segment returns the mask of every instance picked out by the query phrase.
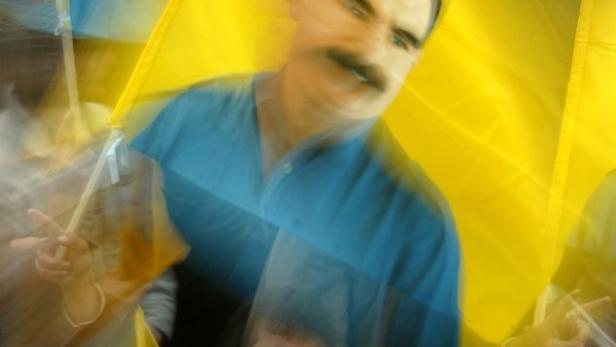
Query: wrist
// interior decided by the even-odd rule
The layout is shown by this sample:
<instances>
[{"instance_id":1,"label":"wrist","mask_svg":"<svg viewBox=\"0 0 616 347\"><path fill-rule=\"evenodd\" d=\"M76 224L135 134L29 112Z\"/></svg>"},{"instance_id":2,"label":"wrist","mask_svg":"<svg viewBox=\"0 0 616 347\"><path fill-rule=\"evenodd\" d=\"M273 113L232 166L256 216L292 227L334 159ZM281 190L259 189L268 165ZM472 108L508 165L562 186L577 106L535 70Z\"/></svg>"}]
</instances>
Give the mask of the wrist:
<instances>
[{"instance_id":1,"label":"wrist","mask_svg":"<svg viewBox=\"0 0 616 347\"><path fill-rule=\"evenodd\" d=\"M99 318L103 311L106 303L105 295L99 285L95 284L86 284L79 286L72 286L63 290L64 304L64 308L63 312L66 320L72 327L77 328L92 323Z\"/></svg>"}]
</instances>

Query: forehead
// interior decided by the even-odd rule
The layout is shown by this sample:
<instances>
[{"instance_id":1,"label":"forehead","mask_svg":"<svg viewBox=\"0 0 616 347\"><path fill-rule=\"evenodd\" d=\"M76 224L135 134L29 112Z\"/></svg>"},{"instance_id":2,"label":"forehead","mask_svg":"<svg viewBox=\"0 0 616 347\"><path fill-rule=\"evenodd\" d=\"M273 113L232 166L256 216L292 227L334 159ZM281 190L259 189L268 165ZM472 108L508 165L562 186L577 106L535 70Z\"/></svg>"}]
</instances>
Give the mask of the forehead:
<instances>
[{"instance_id":1,"label":"forehead","mask_svg":"<svg viewBox=\"0 0 616 347\"><path fill-rule=\"evenodd\" d=\"M396 25L415 34L420 37L426 37L430 29L433 13L433 7L435 0L362 0L371 4L378 12L385 19L393 21Z\"/></svg>"}]
</instances>

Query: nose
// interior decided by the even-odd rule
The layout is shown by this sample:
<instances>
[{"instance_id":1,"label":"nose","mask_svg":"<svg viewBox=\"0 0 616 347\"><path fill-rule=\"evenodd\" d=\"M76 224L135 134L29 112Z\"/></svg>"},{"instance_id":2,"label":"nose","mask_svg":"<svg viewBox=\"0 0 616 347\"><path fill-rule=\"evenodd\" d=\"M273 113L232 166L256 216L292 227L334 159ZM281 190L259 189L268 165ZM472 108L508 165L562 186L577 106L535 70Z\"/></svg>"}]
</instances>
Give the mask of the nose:
<instances>
[{"instance_id":1,"label":"nose","mask_svg":"<svg viewBox=\"0 0 616 347\"><path fill-rule=\"evenodd\" d=\"M356 52L365 59L365 65L381 66L385 66L389 63L387 37L389 31L387 23L377 20L370 22L362 22L349 33L347 43L350 51Z\"/></svg>"}]
</instances>

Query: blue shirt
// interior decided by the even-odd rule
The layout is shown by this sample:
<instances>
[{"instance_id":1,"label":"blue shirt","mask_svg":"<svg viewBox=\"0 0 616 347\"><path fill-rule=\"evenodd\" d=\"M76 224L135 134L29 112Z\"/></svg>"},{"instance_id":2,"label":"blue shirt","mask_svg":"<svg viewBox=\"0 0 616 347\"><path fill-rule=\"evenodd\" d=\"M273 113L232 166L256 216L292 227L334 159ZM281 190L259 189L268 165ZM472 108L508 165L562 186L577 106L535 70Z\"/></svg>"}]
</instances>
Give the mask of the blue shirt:
<instances>
[{"instance_id":1,"label":"blue shirt","mask_svg":"<svg viewBox=\"0 0 616 347\"><path fill-rule=\"evenodd\" d=\"M290 328L321 334L331 346L458 346L459 316L458 303L459 247L450 212L443 198L415 163L406 158L381 120L337 142L325 137L313 138L298 146L277 163L268 176L264 176L253 78L239 77L213 81L193 87L170 102L152 124L136 138L132 145L160 163L164 176L164 190L171 218L192 249L186 265L210 287L204 293L192 297L204 304L199 310L210 310L207 319L211 321L229 320L228 311L215 320L211 316L226 310L214 308L225 300L249 302L252 316L290 321L290 314L299 326ZM218 295L211 294L213 286Z\"/></svg>"}]
</instances>

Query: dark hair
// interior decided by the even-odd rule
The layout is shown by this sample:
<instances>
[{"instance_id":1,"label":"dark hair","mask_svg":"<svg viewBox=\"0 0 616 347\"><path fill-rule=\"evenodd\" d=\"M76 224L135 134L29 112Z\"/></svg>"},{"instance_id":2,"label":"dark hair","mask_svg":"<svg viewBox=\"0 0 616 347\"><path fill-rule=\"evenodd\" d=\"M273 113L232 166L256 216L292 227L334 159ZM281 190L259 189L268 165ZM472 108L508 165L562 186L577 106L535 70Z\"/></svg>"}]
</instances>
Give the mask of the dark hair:
<instances>
[{"instance_id":1,"label":"dark hair","mask_svg":"<svg viewBox=\"0 0 616 347\"><path fill-rule=\"evenodd\" d=\"M0 14L0 89L5 85L13 85L15 94L24 106L33 109L38 106L52 81L62 60L62 47L61 40L53 34L28 28L5 17Z\"/></svg>"},{"instance_id":2,"label":"dark hair","mask_svg":"<svg viewBox=\"0 0 616 347\"><path fill-rule=\"evenodd\" d=\"M430 32L433 30L435 25L438 20L440 15L441 15L442 4L442 0L434 0L432 8L433 9L432 14L433 12L430 30Z\"/></svg>"},{"instance_id":3,"label":"dark hair","mask_svg":"<svg viewBox=\"0 0 616 347\"><path fill-rule=\"evenodd\" d=\"M336 337L328 310L319 303L317 298L290 290L283 291L274 291L262 298L253 308L253 327L259 322L264 325L265 329L272 334L289 338L312 339L321 340L326 347L336 346ZM255 343L256 336L250 336L248 345Z\"/></svg>"}]
</instances>

